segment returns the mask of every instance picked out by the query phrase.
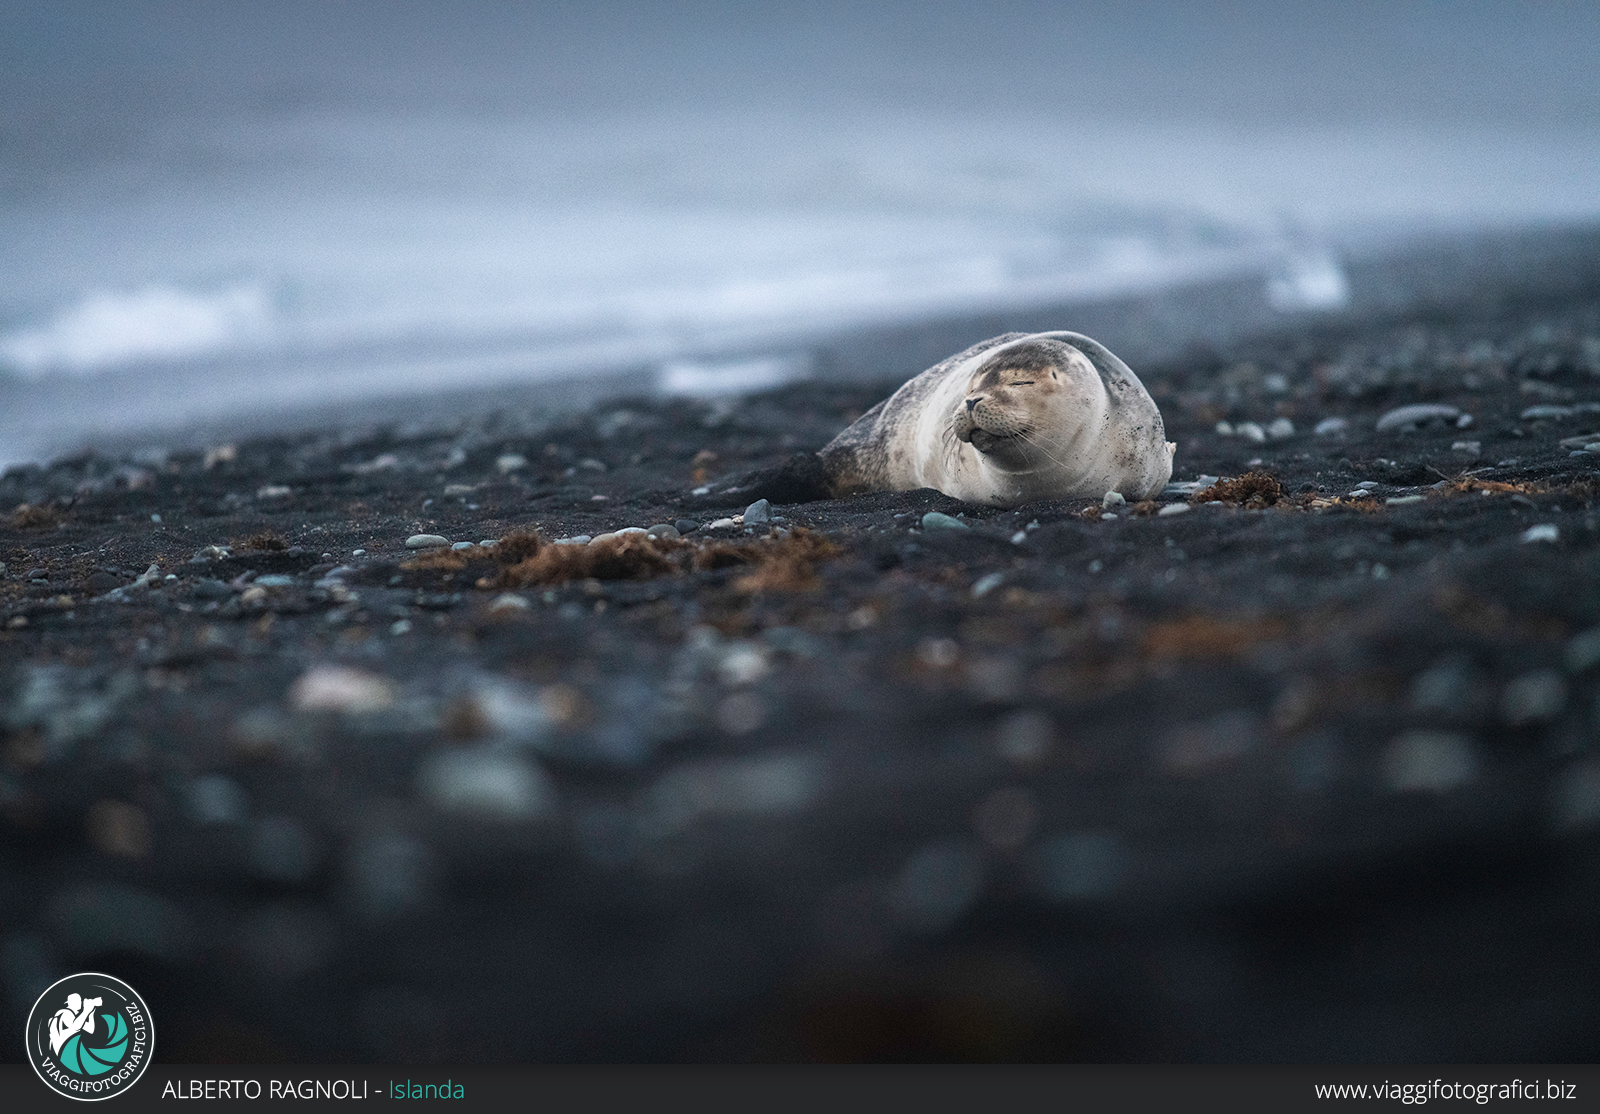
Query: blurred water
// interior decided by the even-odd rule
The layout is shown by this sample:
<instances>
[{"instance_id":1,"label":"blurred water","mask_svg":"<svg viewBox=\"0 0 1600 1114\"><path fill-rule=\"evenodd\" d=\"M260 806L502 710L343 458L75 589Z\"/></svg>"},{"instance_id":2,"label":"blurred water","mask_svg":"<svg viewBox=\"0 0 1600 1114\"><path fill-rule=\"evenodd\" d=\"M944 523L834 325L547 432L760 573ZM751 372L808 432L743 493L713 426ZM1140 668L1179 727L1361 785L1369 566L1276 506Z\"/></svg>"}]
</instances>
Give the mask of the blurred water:
<instances>
[{"instance_id":1,"label":"blurred water","mask_svg":"<svg viewBox=\"0 0 1600 1114\"><path fill-rule=\"evenodd\" d=\"M36 456L105 429L168 424L240 411L640 365L681 380L697 360L734 354L753 367L792 366L807 337L844 327L995 307L1052 303L1251 270L1283 311L1337 311L1348 295L1339 257L1404 232L1600 217L1600 129L1581 115L1365 113L1127 111L1115 104L1053 105L1041 96L998 107L975 97L808 96L778 104L746 67L729 79L730 97L604 99L593 75L574 102L418 94L419 79L352 92L316 70L283 69L264 93L211 97L221 78L158 82L125 58L105 64L133 93L63 74L10 76L0 91L20 108L0 130L0 379L0 462ZM128 15L94 32L37 16L35 59L78 39L104 43ZM169 3L177 40L200 25L193 9ZM413 29L400 45L421 59L432 41ZM212 56L247 48L219 38L207 48ZM300 58L312 45L280 47L280 58ZM847 23L812 37L850 39ZM469 87L504 92L504 77ZM689 4L686 26L711 17Z\"/></svg>"}]
</instances>

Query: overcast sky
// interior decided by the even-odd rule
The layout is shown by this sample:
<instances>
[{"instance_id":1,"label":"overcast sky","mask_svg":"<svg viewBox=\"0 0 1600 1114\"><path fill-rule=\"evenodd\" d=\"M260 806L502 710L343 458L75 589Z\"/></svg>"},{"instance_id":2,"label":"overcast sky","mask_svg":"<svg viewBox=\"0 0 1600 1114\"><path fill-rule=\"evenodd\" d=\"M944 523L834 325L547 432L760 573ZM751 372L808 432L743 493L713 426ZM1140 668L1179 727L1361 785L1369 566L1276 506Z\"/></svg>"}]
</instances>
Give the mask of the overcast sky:
<instances>
[{"instance_id":1,"label":"overcast sky","mask_svg":"<svg viewBox=\"0 0 1600 1114\"><path fill-rule=\"evenodd\" d=\"M756 3L749 0L547 3L391 0L7 0L0 8L0 92L13 119L72 106L138 111L205 103L270 111L329 104L410 111L431 106L551 114L682 108L869 110L920 108L1008 114L1059 113L1233 123L1415 122L1590 126L1600 117L1600 5L1590 0L1410 1L1403 0L1071 3L1022 0Z\"/></svg>"}]
</instances>

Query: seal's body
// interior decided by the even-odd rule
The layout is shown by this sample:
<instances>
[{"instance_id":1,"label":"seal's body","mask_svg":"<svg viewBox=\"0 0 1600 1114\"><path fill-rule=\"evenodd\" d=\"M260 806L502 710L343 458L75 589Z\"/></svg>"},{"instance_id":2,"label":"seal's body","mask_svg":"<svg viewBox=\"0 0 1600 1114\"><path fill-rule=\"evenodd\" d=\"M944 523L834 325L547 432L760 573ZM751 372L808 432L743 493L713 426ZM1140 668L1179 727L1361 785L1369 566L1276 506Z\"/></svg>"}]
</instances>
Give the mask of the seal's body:
<instances>
[{"instance_id":1,"label":"seal's body","mask_svg":"<svg viewBox=\"0 0 1600 1114\"><path fill-rule=\"evenodd\" d=\"M1010 507L1041 499L1102 495L1111 490L1137 500L1158 493L1170 478L1175 445L1165 440L1163 422L1155 403L1136 376L1121 360L1092 339L1069 331L1030 334L1014 333L984 341L916 376L834 438L820 453L832 495L929 487L967 502Z\"/></svg>"}]
</instances>

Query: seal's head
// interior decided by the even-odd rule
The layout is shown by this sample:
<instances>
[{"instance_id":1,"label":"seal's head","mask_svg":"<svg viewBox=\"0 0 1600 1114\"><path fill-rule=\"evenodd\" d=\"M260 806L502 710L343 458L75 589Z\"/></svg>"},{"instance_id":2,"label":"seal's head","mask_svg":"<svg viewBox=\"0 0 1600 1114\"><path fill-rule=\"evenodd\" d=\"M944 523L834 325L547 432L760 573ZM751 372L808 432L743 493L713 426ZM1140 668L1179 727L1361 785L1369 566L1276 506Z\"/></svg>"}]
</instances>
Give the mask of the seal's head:
<instances>
[{"instance_id":1,"label":"seal's head","mask_svg":"<svg viewBox=\"0 0 1600 1114\"><path fill-rule=\"evenodd\" d=\"M976 449L990 466L1007 473L1032 472L1058 463L1063 429L1077 429L1094 409L1093 392L1085 387L1100 385L1098 375L1089 360L1074 347L1054 340L1010 346L978 366L970 375L965 395L950 419L952 436Z\"/></svg>"}]
</instances>

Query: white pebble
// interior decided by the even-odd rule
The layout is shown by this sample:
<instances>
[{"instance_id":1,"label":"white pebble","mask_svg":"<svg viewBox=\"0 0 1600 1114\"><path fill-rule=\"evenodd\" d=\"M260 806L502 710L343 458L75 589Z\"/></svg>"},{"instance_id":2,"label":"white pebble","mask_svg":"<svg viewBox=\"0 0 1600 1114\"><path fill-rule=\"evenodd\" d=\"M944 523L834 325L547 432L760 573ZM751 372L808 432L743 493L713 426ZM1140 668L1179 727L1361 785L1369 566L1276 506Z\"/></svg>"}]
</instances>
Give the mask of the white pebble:
<instances>
[{"instance_id":1,"label":"white pebble","mask_svg":"<svg viewBox=\"0 0 1600 1114\"><path fill-rule=\"evenodd\" d=\"M351 551L351 557L360 557L365 556L367 551L363 548L359 548Z\"/></svg>"},{"instance_id":2,"label":"white pebble","mask_svg":"<svg viewBox=\"0 0 1600 1114\"><path fill-rule=\"evenodd\" d=\"M413 625L411 621L406 619L395 621L389 628L391 636L400 636L408 633L413 629Z\"/></svg>"},{"instance_id":3,"label":"white pebble","mask_svg":"<svg viewBox=\"0 0 1600 1114\"><path fill-rule=\"evenodd\" d=\"M1026 530L1018 530L1010 539L1011 543L1015 545L1019 545L1026 541L1028 535Z\"/></svg>"},{"instance_id":4,"label":"white pebble","mask_svg":"<svg viewBox=\"0 0 1600 1114\"><path fill-rule=\"evenodd\" d=\"M1425 496L1418 494L1390 497L1385 500L1386 505L1392 505L1396 506L1409 505L1420 503L1425 500Z\"/></svg>"},{"instance_id":5,"label":"white pebble","mask_svg":"<svg viewBox=\"0 0 1600 1114\"><path fill-rule=\"evenodd\" d=\"M1559 528L1553 524L1539 524L1530 527L1521 534L1520 539L1522 543L1545 542L1555 542L1559 540Z\"/></svg>"},{"instance_id":6,"label":"white pebble","mask_svg":"<svg viewBox=\"0 0 1600 1114\"><path fill-rule=\"evenodd\" d=\"M1267 440L1266 431L1257 423L1248 421L1239 424L1235 429L1238 435L1254 443L1261 443Z\"/></svg>"},{"instance_id":7,"label":"white pebble","mask_svg":"<svg viewBox=\"0 0 1600 1114\"><path fill-rule=\"evenodd\" d=\"M1424 403L1404 406L1393 409L1382 415L1378 420L1375 427L1378 432L1385 432L1390 430L1411 428L1430 421L1441 420L1455 422L1461 413L1458 408L1445 404Z\"/></svg>"},{"instance_id":8,"label":"white pebble","mask_svg":"<svg viewBox=\"0 0 1600 1114\"><path fill-rule=\"evenodd\" d=\"M418 787L422 796L442 811L473 816L483 819L511 822L532 820L552 806L554 795L546 777L536 764L525 756L476 748L453 750L435 754L425 761L418 775Z\"/></svg>"},{"instance_id":9,"label":"white pebble","mask_svg":"<svg viewBox=\"0 0 1600 1114\"><path fill-rule=\"evenodd\" d=\"M498 543L496 539L482 539L478 544L480 548L488 549L496 546Z\"/></svg>"},{"instance_id":10,"label":"white pebble","mask_svg":"<svg viewBox=\"0 0 1600 1114\"><path fill-rule=\"evenodd\" d=\"M941 530L965 530L970 529L967 523L958 518L940 512L930 511L921 518L921 525L924 531Z\"/></svg>"},{"instance_id":11,"label":"white pebble","mask_svg":"<svg viewBox=\"0 0 1600 1114\"><path fill-rule=\"evenodd\" d=\"M1235 432L1233 425L1229 421L1221 420L1216 423L1215 429L1215 433L1220 436L1233 436Z\"/></svg>"},{"instance_id":12,"label":"white pebble","mask_svg":"<svg viewBox=\"0 0 1600 1114\"><path fill-rule=\"evenodd\" d=\"M1314 429L1314 433L1318 436L1331 436L1344 433L1349 429L1349 423L1347 419L1340 417L1327 417L1318 422Z\"/></svg>"},{"instance_id":13,"label":"white pebble","mask_svg":"<svg viewBox=\"0 0 1600 1114\"><path fill-rule=\"evenodd\" d=\"M729 529L738 526L740 523L733 518L722 518L713 521L705 528L710 529Z\"/></svg>"},{"instance_id":14,"label":"white pebble","mask_svg":"<svg viewBox=\"0 0 1600 1114\"><path fill-rule=\"evenodd\" d=\"M981 598L999 586L1004 582L1004 573L995 572L983 576L973 584L971 591L974 598Z\"/></svg>"},{"instance_id":15,"label":"white pebble","mask_svg":"<svg viewBox=\"0 0 1600 1114\"><path fill-rule=\"evenodd\" d=\"M473 543L465 541L455 543L450 547L454 551L468 550L473 548Z\"/></svg>"},{"instance_id":16,"label":"white pebble","mask_svg":"<svg viewBox=\"0 0 1600 1114\"><path fill-rule=\"evenodd\" d=\"M665 539L676 539L681 536L676 527L670 524L659 524L649 527L646 531L648 536Z\"/></svg>"},{"instance_id":17,"label":"white pebble","mask_svg":"<svg viewBox=\"0 0 1600 1114\"><path fill-rule=\"evenodd\" d=\"M1190 504L1186 503L1173 503L1161 507L1157 513L1159 517L1163 517L1186 513L1192 509Z\"/></svg>"},{"instance_id":18,"label":"white pebble","mask_svg":"<svg viewBox=\"0 0 1600 1114\"><path fill-rule=\"evenodd\" d=\"M353 714L369 713L384 709L394 702L394 692L387 679L371 672L346 666L320 665L313 667L295 681L288 693L291 706L300 711L329 711Z\"/></svg>"},{"instance_id":19,"label":"white pebble","mask_svg":"<svg viewBox=\"0 0 1600 1114\"><path fill-rule=\"evenodd\" d=\"M649 532L645 528L637 527L624 527L615 531L614 535L619 537L624 536L645 535Z\"/></svg>"},{"instance_id":20,"label":"white pebble","mask_svg":"<svg viewBox=\"0 0 1600 1114\"><path fill-rule=\"evenodd\" d=\"M520 469L526 466L527 460L522 454L508 453L499 456L496 460L496 467L503 475Z\"/></svg>"},{"instance_id":21,"label":"white pebble","mask_svg":"<svg viewBox=\"0 0 1600 1114\"><path fill-rule=\"evenodd\" d=\"M527 610L531 606L528 600L522 596L511 593L499 595L488 607L488 612L497 612L511 610Z\"/></svg>"},{"instance_id":22,"label":"white pebble","mask_svg":"<svg viewBox=\"0 0 1600 1114\"><path fill-rule=\"evenodd\" d=\"M421 549L445 546L451 544L445 537L432 534L416 534L407 538L404 545L409 549Z\"/></svg>"},{"instance_id":23,"label":"white pebble","mask_svg":"<svg viewBox=\"0 0 1600 1114\"><path fill-rule=\"evenodd\" d=\"M1125 505L1126 501L1125 497L1117 491L1112 490L1105 493L1102 500L1102 508L1108 510L1113 507Z\"/></svg>"},{"instance_id":24,"label":"white pebble","mask_svg":"<svg viewBox=\"0 0 1600 1114\"><path fill-rule=\"evenodd\" d=\"M1275 440L1282 440L1293 436L1296 431L1293 422L1285 417L1280 417L1272 422L1266 429L1267 436Z\"/></svg>"}]
</instances>

